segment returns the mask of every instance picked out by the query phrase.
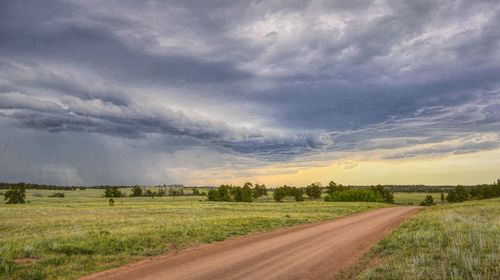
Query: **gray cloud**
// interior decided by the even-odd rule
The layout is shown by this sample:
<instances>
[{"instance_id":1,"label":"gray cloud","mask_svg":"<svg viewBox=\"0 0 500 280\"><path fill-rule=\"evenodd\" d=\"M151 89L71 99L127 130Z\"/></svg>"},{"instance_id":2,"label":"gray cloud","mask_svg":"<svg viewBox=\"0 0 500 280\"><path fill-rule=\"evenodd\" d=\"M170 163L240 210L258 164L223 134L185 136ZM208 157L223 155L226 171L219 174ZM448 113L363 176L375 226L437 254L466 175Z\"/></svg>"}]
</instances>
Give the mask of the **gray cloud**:
<instances>
[{"instance_id":1,"label":"gray cloud","mask_svg":"<svg viewBox=\"0 0 500 280\"><path fill-rule=\"evenodd\" d=\"M137 152L144 163L152 152L167 157L178 151L192 150L211 155L225 164L209 162L194 166L177 156L175 162L163 163L173 170L217 167L250 166L282 161L307 161L309 157L339 152L385 150L384 157L391 159L436 154L464 153L498 148L500 82L500 5L494 1L259 1L150 1L140 4L134 1L107 1L97 5L90 1L33 1L22 0L0 2L0 124L8 128L10 146L17 151L35 143L38 135L43 135L55 147L73 137L96 137L99 141L75 150L74 157L98 150L114 160L103 159L102 164L117 165L112 180L118 181L120 170L129 170L134 167L120 164L105 141L117 141L130 149L130 156ZM37 180L100 182L104 178L94 178L85 171L89 163L72 167L65 161L40 152L32 157L33 162L51 159L45 168L33 168ZM156 170L159 175L137 176L143 181L182 180L176 173ZM0 171L0 176L23 179L23 171ZM28 132L32 139L17 143L13 141ZM70 166L59 173L53 171L66 164ZM65 135L61 141L53 135ZM191 152L189 159L197 161Z\"/></svg>"}]
</instances>

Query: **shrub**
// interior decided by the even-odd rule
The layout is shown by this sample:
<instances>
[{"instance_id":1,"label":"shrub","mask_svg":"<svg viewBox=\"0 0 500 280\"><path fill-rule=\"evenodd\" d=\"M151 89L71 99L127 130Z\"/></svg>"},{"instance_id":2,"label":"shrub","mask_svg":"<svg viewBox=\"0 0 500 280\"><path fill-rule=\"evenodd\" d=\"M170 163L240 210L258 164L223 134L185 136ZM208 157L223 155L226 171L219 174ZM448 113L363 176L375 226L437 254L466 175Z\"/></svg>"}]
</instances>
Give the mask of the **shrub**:
<instances>
[{"instance_id":1,"label":"shrub","mask_svg":"<svg viewBox=\"0 0 500 280\"><path fill-rule=\"evenodd\" d=\"M6 204L20 204L25 203L25 185L21 183L22 184L18 184L11 186L9 190L5 192L4 197L6 201Z\"/></svg>"},{"instance_id":2,"label":"shrub","mask_svg":"<svg viewBox=\"0 0 500 280\"><path fill-rule=\"evenodd\" d=\"M420 206L430 206L435 205L432 195L427 195L425 199L420 204Z\"/></svg>"},{"instance_id":3,"label":"shrub","mask_svg":"<svg viewBox=\"0 0 500 280\"><path fill-rule=\"evenodd\" d=\"M307 196L311 199L317 199L321 198L321 183L314 183L310 185L309 185L305 188L305 192Z\"/></svg>"},{"instance_id":4,"label":"shrub","mask_svg":"<svg viewBox=\"0 0 500 280\"><path fill-rule=\"evenodd\" d=\"M65 196L65 194L63 193L55 193L51 195L48 195L48 197L60 198L64 198Z\"/></svg>"}]
</instances>

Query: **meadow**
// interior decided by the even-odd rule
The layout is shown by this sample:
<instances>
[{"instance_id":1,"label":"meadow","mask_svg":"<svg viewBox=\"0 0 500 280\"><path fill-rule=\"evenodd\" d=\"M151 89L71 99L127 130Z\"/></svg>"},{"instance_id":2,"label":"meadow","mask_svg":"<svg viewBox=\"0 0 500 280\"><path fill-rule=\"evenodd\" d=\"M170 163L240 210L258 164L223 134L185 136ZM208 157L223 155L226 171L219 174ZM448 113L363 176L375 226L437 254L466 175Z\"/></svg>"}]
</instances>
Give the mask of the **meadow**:
<instances>
[{"instance_id":1,"label":"meadow","mask_svg":"<svg viewBox=\"0 0 500 280\"><path fill-rule=\"evenodd\" d=\"M147 257L236 236L256 232L267 231L274 228L331 219L374 208L391 206L380 203L306 201L298 203L294 202L277 203L272 201L272 196L261 198L251 203L209 202L204 196L162 197L130 197L116 198L114 206L109 206L108 199L102 197L103 190L88 189L65 191L37 190L27 190L27 199L29 203L12 205L0 204L0 279L73 279L92 272L107 269ZM51 198L47 196L57 192L64 192L65 198Z\"/></svg>"},{"instance_id":2,"label":"meadow","mask_svg":"<svg viewBox=\"0 0 500 280\"><path fill-rule=\"evenodd\" d=\"M389 236L378 244L362 263L368 269L359 271L346 278L369 279L500 279L500 198L434 206L426 208L414 217L402 225Z\"/></svg>"}]
</instances>

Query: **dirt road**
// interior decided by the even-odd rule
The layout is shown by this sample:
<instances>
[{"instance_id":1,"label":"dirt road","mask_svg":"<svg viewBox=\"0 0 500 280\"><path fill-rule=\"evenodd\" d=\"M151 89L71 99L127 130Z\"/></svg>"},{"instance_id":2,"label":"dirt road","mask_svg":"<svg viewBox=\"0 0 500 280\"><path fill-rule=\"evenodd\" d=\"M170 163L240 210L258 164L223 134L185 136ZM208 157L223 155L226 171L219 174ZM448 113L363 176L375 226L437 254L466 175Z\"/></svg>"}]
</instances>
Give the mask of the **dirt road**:
<instances>
[{"instance_id":1,"label":"dirt road","mask_svg":"<svg viewBox=\"0 0 500 280\"><path fill-rule=\"evenodd\" d=\"M173 279L178 280L197 279L256 279L260 280L269 279L332 279L341 271L353 263L381 239L389 233L405 219L418 211L418 207L394 207L374 210L345 217L330 221L282 229L267 233L251 235L202 246L174 254L170 254L111 270L88 276L82 279L114 279L118 280L137 279Z\"/></svg>"}]
</instances>

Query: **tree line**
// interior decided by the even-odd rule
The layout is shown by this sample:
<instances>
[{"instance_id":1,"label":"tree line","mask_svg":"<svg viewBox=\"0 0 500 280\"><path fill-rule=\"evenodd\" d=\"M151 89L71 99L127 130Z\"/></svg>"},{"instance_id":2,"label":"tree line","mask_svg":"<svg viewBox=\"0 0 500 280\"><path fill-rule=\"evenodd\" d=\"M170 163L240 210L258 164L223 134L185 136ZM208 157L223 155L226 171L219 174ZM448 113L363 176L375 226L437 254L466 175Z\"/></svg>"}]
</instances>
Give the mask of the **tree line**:
<instances>
[{"instance_id":1,"label":"tree line","mask_svg":"<svg viewBox=\"0 0 500 280\"><path fill-rule=\"evenodd\" d=\"M459 185L449 192L445 200L450 203L463 202L469 200L475 200L488 199L498 197L500 197L500 178L497 181L490 185L484 185L473 187L467 187Z\"/></svg>"},{"instance_id":2,"label":"tree line","mask_svg":"<svg viewBox=\"0 0 500 280\"><path fill-rule=\"evenodd\" d=\"M207 194L207 198L209 201L244 202L252 202L253 200L263 196L267 196L267 190L265 185L255 184L255 187L252 183L248 182L242 186L225 185L221 185L216 189L210 189Z\"/></svg>"}]
</instances>

